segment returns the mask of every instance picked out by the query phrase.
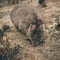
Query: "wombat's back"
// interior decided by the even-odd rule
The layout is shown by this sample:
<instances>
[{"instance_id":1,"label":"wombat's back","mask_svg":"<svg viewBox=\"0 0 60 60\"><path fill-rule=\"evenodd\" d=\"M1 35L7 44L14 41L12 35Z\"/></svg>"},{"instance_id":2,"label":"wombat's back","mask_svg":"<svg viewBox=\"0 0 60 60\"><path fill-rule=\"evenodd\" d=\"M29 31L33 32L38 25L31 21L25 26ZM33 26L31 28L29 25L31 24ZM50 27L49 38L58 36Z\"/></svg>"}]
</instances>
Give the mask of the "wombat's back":
<instances>
[{"instance_id":1,"label":"wombat's back","mask_svg":"<svg viewBox=\"0 0 60 60\"><path fill-rule=\"evenodd\" d=\"M12 11L10 16L12 21L14 24L18 29L26 32L26 31L29 26L29 24L35 21L35 16L36 18L35 13L36 13L33 6L30 4L25 3L21 3L15 7Z\"/></svg>"}]
</instances>

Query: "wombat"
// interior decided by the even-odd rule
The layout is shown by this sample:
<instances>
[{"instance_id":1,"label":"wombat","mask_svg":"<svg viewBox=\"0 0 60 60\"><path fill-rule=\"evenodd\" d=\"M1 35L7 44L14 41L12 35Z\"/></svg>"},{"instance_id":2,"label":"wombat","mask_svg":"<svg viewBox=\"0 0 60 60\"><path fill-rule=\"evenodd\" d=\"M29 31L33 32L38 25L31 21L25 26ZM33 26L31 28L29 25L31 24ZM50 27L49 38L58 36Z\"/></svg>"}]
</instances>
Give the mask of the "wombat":
<instances>
[{"instance_id":1,"label":"wombat","mask_svg":"<svg viewBox=\"0 0 60 60\"><path fill-rule=\"evenodd\" d=\"M35 8L30 4L23 3L25 4L20 4L15 7L12 11L10 16L13 23L17 29L21 32L23 33L21 34L24 34L28 37L29 41L30 39L33 45L34 45L38 42L36 41L41 41L41 37L43 33L43 29L42 31L40 27L43 23L42 19L38 19L38 17L36 13Z\"/></svg>"}]
</instances>

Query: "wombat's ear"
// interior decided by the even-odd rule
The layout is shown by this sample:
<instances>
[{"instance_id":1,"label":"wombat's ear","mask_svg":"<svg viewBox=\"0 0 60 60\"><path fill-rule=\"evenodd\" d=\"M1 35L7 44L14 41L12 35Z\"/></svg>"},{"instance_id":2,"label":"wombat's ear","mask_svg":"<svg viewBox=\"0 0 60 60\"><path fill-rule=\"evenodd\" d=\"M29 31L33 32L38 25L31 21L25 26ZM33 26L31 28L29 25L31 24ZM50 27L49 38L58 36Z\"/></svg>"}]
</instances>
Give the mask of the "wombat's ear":
<instances>
[{"instance_id":1,"label":"wombat's ear","mask_svg":"<svg viewBox=\"0 0 60 60\"><path fill-rule=\"evenodd\" d=\"M44 24L41 24L43 25L39 25L41 26L39 27L41 31L42 31L46 30L44 28Z\"/></svg>"},{"instance_id":2,"label":"wombat's ear","mask_svg":"<svg viewBox=\"0 0 60 60\"><path fill-rule=\"evenodd\" d=\"M30 27L31 31L35 29L37 27L35 25L31 24L30 23L29 29Z\"/></svg>"}]
</instances>

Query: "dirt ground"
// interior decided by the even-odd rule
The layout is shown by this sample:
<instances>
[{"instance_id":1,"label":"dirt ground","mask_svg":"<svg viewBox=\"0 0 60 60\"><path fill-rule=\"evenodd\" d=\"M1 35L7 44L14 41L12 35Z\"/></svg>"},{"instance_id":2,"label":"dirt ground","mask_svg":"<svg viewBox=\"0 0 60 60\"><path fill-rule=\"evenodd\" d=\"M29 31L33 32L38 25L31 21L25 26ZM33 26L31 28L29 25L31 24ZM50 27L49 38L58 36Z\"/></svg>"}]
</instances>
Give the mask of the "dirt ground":
<instances>
[{"instance_id":1,"label":"dirt ground","mask_svg":"<svg viewBox=\"0 0 60 60\"><path fill-rule=\"evenodd\" d=\"M7 44L8 43L8 45L9 45L7 49L11 49L12 50L8 50L11 52L7 54L10 56L7 56L7 59L4 58L4 60L56 60L60 60L60 26L59 27L58 26L59 30L58 30L55 28L58 23L56 22L59 21L60 21L60 0L46 0L47 7L43 8L40 6L39 6L38 2L35 2L35 0L32 0L34 1L30 3L33 5L34 5L37 11L37 14L41 16L43 16L41 17L45 20L43 21L46 21L46 25L45 30L44 29L46 36L47 34L47 38L46 38L44 43L37 46L38 47L33 47L29 42L25 40L25 36L24 36L18 31L17 30L12 22L10 18L10 14L12 10L16 5L5 6L5 7L0 8L0 29L2 29L2 26L7 25L10 27L10 31L7 31L3 33L8 36L7 37L6 39L5 39L4 35L3 37L5 40L3 41L9 40L7 41L9 42L6 42L6 43L4 42L4 43L1 44L0 42L0 49L3 48L4 50L4 46ZM21 46L18 48L17 47L15 51L14 48L17 46ZM17 53L16 51L19 49L19 50ZM5 44L5 45L3 44L5 43Z\"/></svg>"}]
</instances>

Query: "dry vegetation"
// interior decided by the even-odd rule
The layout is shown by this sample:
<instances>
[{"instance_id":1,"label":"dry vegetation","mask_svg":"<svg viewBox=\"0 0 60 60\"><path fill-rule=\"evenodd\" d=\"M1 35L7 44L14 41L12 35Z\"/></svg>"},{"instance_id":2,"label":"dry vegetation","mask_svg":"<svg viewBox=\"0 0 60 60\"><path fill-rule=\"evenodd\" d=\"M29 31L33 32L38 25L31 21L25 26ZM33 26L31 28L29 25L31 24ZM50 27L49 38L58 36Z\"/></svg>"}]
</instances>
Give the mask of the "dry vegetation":
<instances>
[{"instance_id":1,"label":"dry vegetation","mask_svg":"<svg viewBox=\"0 0 60 60\"><path fill-rule=\"evenodd\" d=\"M33 5L38 16L39 18L40 16L43 20L44 22L44 26L43 30L44 28L44 33L46 37L45 36L44 43L37 45L39 46L33 47L29 41L29 39L27 42L25 35L21 34L22 33L16 30L18 29L16 29L14 24L12 22L10 16L12 9L17 5L12 5L4 6L0 8L0 60L60 60L60 0L46 0L46 7L41 7L43 6L39 5L38 0L27 0L25 1L23 0L22 4L24 3L31 4Z\"/></svg>"}]
</instances>

